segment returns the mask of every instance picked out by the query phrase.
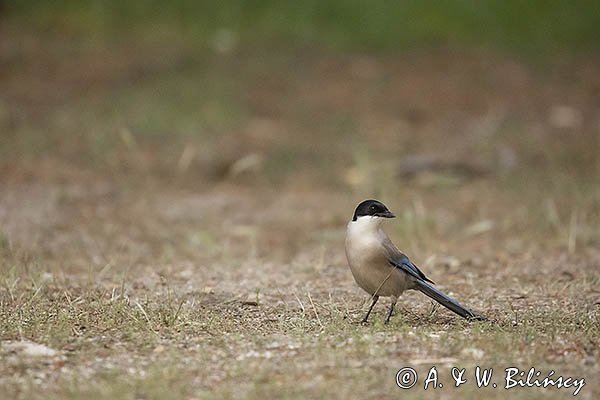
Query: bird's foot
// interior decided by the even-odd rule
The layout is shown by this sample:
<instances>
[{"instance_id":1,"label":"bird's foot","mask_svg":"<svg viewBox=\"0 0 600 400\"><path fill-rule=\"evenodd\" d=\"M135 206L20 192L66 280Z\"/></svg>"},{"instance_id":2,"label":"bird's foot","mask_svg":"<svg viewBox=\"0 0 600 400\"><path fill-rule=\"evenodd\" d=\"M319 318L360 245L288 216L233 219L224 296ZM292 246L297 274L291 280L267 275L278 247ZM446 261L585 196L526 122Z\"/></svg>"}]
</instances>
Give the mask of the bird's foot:
<instances>
[{"instance_id":1,"label":"bird's foot","mask_svg":"<svg viewBox=\"0 0 600 400\"><path fill-rule=\"evenodd\" d=\"M391 318L395 313L394 311L395 307L395 302L391 304L389 310L387 314L387 316L384 322L385 325L388 325Z\"/></svg>"}]
</instances>

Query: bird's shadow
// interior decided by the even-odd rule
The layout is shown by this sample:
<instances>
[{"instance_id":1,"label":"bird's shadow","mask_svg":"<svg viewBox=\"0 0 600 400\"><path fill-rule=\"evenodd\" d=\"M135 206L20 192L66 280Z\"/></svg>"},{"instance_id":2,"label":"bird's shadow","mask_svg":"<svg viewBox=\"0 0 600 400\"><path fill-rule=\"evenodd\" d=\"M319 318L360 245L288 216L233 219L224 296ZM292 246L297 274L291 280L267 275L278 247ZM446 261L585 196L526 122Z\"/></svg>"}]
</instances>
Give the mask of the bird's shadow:
<instances>
[{"instance_id":1,"label":"bird's shadow","mask_svg":"<svg viewBox=\"0 0 600 400\"><path fill-rule=\"evenodd\" d=\"M397 306L388 324L384 324L384 322L388 311L373 311L368 321L364 322L361 317L352 317L352 324L366 327L381 324L392 328L402 326L417 327L426 325L429 326L435 326L446 327L456 325L468 325L476 323L482 323L497 324L499 321L495 319L489 319L485 321L470 321L450 313L444 312L442 306L433 302L428 312L420 312L414 311L405 306Z\"/></svg>"}]
</instances>

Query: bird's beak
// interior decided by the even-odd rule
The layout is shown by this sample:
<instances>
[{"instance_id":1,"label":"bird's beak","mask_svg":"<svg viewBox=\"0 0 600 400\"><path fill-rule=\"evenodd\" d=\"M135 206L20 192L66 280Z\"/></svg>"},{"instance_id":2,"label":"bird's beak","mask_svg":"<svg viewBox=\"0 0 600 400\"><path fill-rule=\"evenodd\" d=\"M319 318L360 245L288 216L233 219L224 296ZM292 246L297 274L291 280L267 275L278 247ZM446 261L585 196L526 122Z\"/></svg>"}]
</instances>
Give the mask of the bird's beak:
<instances>
[{"instance_id":1,"label":"bird's beak","mask_svg":"<svg viewBox=\"0 0 600 400\"><path fill-rule=\"evenodd\" d=\"M393 213L388 210L384 211L386 212L377 213L376 216L382 217L385 218L394 218L396 217Z\"/></svg>"}]
</instances>

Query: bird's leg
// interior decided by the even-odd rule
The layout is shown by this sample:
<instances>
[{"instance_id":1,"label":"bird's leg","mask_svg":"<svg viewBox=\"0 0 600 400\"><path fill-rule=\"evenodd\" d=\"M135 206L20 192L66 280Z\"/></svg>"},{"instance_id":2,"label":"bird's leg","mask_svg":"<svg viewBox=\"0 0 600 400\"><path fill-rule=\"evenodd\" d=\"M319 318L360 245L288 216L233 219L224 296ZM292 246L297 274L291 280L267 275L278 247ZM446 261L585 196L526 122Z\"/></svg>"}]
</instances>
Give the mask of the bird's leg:
<instances>
[{"instance_id":1,"label":"bird's leg","mask_svg":"<svg viewBox=\"0 0 600 400\"><path fill-rule=\"evenodd\" d=\"M389 308L389 310L385 321L384 324L388 324L393 313L397 300L397 298L392 298L392 302Z\"/></svg>"},{"instance_id":2,"label":"bird's leg","mask_svg":"<svg viewBox=\"0 0 600 400\"><path fill-rule=\"evenodd\" d=\"M371 312L377 302L379 298L379 296L378 295L374 295L372 298L372 303L368 311L362 320L361 323L366 323Z\"/></svg>"}]
</instances>

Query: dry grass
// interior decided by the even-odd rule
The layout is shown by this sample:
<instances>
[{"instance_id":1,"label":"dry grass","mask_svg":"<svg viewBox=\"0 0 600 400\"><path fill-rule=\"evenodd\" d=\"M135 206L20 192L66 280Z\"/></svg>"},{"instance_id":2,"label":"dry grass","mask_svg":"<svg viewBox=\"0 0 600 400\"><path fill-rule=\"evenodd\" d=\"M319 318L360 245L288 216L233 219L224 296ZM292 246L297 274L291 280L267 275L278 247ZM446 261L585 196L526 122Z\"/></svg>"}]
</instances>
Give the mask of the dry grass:
<instances>
[{"instance_id":1,"label":"dry grass","mask_svg":"<svg viewBox=\"0 0 600 400\"><path fill-rule=\"evenodd\" d=\"M8 26L0 37L6 73L1 76L0 113L0 389L9 398L376 398L470 397L567 398L573 392L566 389L476 389L473 384L451 389L450 366L537 369L587 379L579 398L596 398L599 388L600 217L597 60L583 59L538 69L494 55L449 52L373 57L353 54L279 53L259 57L250 51L221 56L199 54L186 45L139 44L126 43L105 49L47 36L40 44L17 28ZM466 323L416 293L406 293L390 326L383 326L384 308L380 304L369 326L357 325L367 297L354 285L343 255L343 229L356 203L366 197L382 198L399 217L386 225L389 233L441 288L492 319L489 323ZM411 365L423 374L435 364L443 375L444 389L401 391L394 383L396 370ZM401 175L402 161L412 154L433 156L438 166ZM17 343L24 340L44 345L54 351L44 356L27 356Z\"/></svg>"}]
</instances>

